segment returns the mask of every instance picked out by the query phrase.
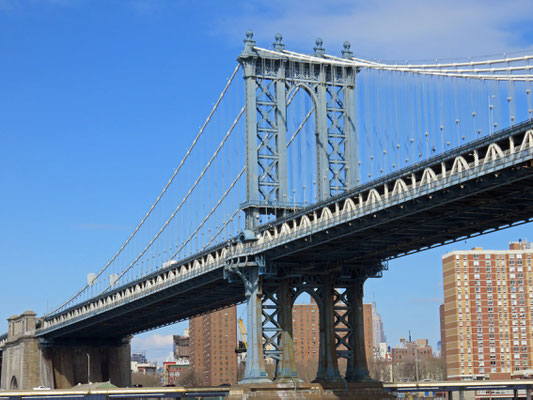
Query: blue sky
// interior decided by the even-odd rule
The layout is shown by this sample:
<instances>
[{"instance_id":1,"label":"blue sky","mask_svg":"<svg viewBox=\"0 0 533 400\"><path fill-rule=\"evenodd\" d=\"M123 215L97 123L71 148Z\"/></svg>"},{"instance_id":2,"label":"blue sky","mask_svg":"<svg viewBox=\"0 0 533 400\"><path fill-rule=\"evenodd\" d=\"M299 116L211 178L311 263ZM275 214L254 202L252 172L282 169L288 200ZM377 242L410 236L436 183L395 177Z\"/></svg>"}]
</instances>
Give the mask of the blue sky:
<instances>
[{"instance_id":1,"label":"blue sky","mask_svg":"<svg viewBox=\"0 0 533 400\"><path fill-rule=\"evenodd\" d=\"M533 3L529 1L401 1L294 1L246 2L143 0L0 0L0 277L0 332L7 331L6 318L32 308L40 314L63 301L84 283L88 272L97 272L126 238L165 184L232 71L246 30L251 28L259 45L269 47L276 32L282 32L287 48L310 53L316 37L321 36L329 53L338 54L345 40L350 40L356 56L386 60L453 58L533 49ZM442 296L440 257L447 251L479 245L488 248L505 248L508 241L528 237L533 240L533 229L529 225L394 261L382 279L370 281L365 288L369 301L374 293L390 343L394 345L411 330L414 337L428 337L434 345L439 338L438 305ZM148 350L148 355L161 361L170 351L168 334L183 332L184 323L135 338L133 348Z\"/></svg>"}]
</instances>

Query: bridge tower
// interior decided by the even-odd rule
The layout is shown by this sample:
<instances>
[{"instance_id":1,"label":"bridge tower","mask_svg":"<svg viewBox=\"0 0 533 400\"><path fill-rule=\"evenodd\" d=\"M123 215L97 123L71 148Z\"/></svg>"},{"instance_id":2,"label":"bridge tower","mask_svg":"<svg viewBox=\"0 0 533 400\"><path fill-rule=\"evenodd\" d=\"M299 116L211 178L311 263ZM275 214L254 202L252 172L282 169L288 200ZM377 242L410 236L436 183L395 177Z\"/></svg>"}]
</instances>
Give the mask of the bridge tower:
<instances>
[{"instance_id":1,"label":"bridge tower","mask_svg":"<svg viewBox=\"0 0 533 400\"><path fill-rule=\"evenodd\" d=\"M246 229L253 229L260 213L279 216L291 208L288 184L287 139L287 106L289 95L297 89L303 89L309 96L315 109L316 161L315 169L318 201L323 200L355 186L359 178L357 162L357 139L354 120L355 116L354 92L357 69L350 65L334 65L326 59L322 40L317 38L314 57L307 59L293 59L283 54L284 46L280 33L275 36L274 51L270 52L254 47L253 32L247 31L244 49L238 59L244 70L246 111L246 142L247 200L244 206L246 217ZM351 58L350 43L346 41L342 53L345 58Z\"/></svg>"},{"instance_id":2,"label":"bridge tower","mask_svg":"<svg viewBox=\"0 0 533 400\"><path fill-rule=\"evenodd\" d=\"M257 227L260 214L270 214L279 217L294 209L289 200L287 146L288 101L295 90L302 89L308 94L314 107L316 156L315 169L317 199L321 201L353 188L359 181L354 95L357 68L348 63L333 62L325 56L322 39L317 39L313 56L304 58L292 57L284 48L281 35L276 34L273 52L256 47L252 32L247 31L244 49L238 59L244 70L246 106L246 142L247 200L243 207L246 217L245 229L250 233ZM299 294L306 291L319 305L320 318L319 363L316 381L321 382L358 382L370 380L365 356L363 322L363 283L369 277L379 276L382 269L381 263L362 266L345 263L343 259L319 262L303 257L299 262L279 260L273 261L262 255L252 257L235 257L228 262L226 273L229 279L241 278L244 283L247 301L248 343L246 371L243 383L268 382L265 366L265 356L277 361L276 382L297 380L292 333L292 307ZM347 359L347 370L345 379L339 374L338 357ZM342 54L345 59L353 57L349 42L345 42ZM243 234L243 241L254 241L254 235Z\"/></svg>"}]
</instances>

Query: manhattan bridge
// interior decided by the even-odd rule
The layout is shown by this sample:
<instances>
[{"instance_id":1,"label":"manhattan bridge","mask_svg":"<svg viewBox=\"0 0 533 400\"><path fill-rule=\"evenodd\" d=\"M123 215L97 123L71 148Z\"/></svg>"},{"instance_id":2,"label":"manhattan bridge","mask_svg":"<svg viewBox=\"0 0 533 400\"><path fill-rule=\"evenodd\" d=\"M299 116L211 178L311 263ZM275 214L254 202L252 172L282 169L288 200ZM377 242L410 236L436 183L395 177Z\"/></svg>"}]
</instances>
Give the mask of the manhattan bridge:
<instances>
[{"instance_id":1,"label":"manhattan bridge","mask_svg":"<svg viewBox=\"0 0 533 400\"><path fill-rule=\"evenodd\" d=\"M119 249L86 284L54 310L35 320L34 335L42 355L39 364L41 385L63 388L81 381L88 371L76 371L76 355L65 355L68 349L104 349L129 345L129 336L239 303L246 302L248 345L245 382L268 382L264 358L276 359L276 380L297 379L292 334L292 304L301 293L308 293L319 306L320 334L317 382L364 381L369 379L364 349L362 304L364 280L382 276L387 260L533 220L533 107L531 90L533 55L518 54L429 63L388 63L357 58L347 41L337 57L328 53L319 38L311 55L288 51L278 33L271 48L258 47L248 31L234 70L187 151L154 202ZM0 347L3 351L2 386L23 385L16 369L8 366L17 328L14 322L8 335L0 336ZM127 377L117 378L108 366L90 371L97 380L111 379L127 384ZM340 376L338 359L347 359L347 374Z\"/></svg>"}]
</instances>

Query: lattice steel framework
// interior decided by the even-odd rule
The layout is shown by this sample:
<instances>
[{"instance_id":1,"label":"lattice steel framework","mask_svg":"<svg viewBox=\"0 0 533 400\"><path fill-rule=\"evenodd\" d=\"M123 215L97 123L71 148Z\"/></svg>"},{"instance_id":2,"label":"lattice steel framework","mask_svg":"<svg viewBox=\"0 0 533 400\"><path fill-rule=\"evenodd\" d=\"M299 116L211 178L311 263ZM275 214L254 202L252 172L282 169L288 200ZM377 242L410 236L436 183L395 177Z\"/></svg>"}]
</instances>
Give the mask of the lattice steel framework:
<instances>
[{"instance_id":1,"label":"lattice steel framework","mask_svg":"<svg viewBox=\"0 0 533 400\"><path fill-rule=\"evenodd\" d=\"M288 95L302 88L310 97L314 106L316 133L316 178L318 201L345 191L355 185L359 177L356 150L357 142L354 119L355 108L354 99L355 78L358 71L355 67L325 62L295 60L279 54L284 50L281 35L277 34L273 49L278 53L270 53L254 47L255 43L251 32L247 32L244 49L238 59L243 67L245 83L246 111L247 200L244 206L247 228L253 228L260 213L278 215L290 207L288 184L287 139L287 113ZM323 57L325 53L321 40L317 39L314 56ZM346 42L342 57L351 58L350 44Z\"/></svg>"}]
</instances>

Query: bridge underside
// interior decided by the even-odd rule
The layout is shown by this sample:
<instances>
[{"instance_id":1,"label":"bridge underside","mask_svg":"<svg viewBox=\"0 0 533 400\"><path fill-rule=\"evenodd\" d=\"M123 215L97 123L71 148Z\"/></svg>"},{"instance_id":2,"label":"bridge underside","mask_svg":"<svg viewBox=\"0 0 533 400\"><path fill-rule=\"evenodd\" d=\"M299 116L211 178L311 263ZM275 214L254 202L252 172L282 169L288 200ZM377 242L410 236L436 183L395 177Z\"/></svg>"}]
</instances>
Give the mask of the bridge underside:
<instances>
[{"instance_id":1,"label":"bridge underside","mask_svg":"<svg viewBox=\"0 0 533 400\"><path fill-rule=\"evenodd\" d=\"M361 218L328 229L308 236L302 239L269 251L268 255L274 262L289 265L316 265L317 269L333 260L342 261L352 260L357 264L373 263L476 235L491 229L497 229L518 223L532 220L533 210L533 165L531 161L526 164L512 167L439 191L414 199Z\"/></svg>"},{"instance_id":2,"label":"bridge underside","mask_svg":"<svg viewBox=\"0 0 533 400\"><path fill-rule=\"evenodd\" d=\"M129 335L169 324L218 309L227 307L245 300L243 285L239 281L229 285L223 276L223 270L221 268L180 285L173 286L167 289L131 302L121 307L102 312L89 318L53 331L41 337L48 342L58 341L62 343L87 341L94 344L95 338L103 342L111 342Z\"/></svg>"}]
</instances>

